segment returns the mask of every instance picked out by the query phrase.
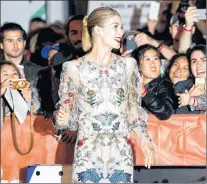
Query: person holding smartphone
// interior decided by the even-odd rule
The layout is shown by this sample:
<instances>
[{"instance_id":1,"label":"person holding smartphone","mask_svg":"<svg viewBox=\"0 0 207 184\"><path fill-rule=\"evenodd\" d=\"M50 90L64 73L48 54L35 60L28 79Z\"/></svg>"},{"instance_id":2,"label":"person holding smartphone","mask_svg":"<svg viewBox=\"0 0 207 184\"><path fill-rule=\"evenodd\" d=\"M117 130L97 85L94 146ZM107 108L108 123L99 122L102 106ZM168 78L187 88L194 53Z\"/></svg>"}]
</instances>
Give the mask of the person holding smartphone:
<instances>
[{"instance_id":1,"label":"person holding smartphone","mask_svg":"<svg viewBox=\"0 0 207 184\"><path fill-rule=\"evenodd\" d=\"M193 84L193 76L190 67L190 61L187 56L186 54L181 53L176 55L170 60L170 63L166 70L165 75L166 78L170 80L173 84L173 90L175 94L182 93L186 92L185 91L185 90L189 90L192 88ZM192 111L189 106L188 104L185 106L179 107L180 104L178 104L178 97L177 97L175 98L174 99L174 103L176 107L174 110L173 114L197 114L200 112L196 111Z\"/></svg>"},{"instance_id":2,"label":"person holding smartphone","mask_svg":"<svg viewBox=\"0 0 207 184\"><path fill-rule=\"evenodd\" d=\"M180 53L184 53L190 48L196 44L206 44L206 36L207 32L206 25L207 27L206 21L202 20L199 19L200 15L199 13L199 9L196 9L198 8L194 6L190 6L185 13L185 25L183 25L183 30L181 36L180 35L179 46L178 50Z\"/></svg>"},{"instance_id":3,"label":"person holding smartphone","mask_svg":"<svg viewBox=\"0 0 207 184\"><path fill-rule=\"evenodd\" d=\"M177 94L179 97L180 106L190 105L192 110L198 110L205 111L206 109L206 63L206 46L204 45L197 45L188 51L188 55L190 60L190 65L192 72L192 73L195 78L195 82L196 82L192 88L188 91L186 89L185 93L179 93Z\"/></svg>"}]
</instances>

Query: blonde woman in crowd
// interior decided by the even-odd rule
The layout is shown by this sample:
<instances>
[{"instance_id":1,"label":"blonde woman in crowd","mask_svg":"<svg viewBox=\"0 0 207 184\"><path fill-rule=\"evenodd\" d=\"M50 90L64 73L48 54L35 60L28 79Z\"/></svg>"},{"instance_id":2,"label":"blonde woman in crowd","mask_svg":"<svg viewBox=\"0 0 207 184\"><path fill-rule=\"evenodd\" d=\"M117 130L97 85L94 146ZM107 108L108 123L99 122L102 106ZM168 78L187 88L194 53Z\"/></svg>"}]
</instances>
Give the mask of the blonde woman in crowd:
<instances>
[{"instance_id":1,"label":"blonde woman in crowd","mask_svg":"<svg viewBox=\"0 0 207 184\"><path fill-rule=\"evenodd\" d=\"M140 139L141 147L145 157L145 166L150 168L153 163L153 158L154 148L153 143L146 130L147 114L140 106L141 90L142 85L138 67L135 60L131 57L125 58L119 56L112 53L112 49L119 49L121 40L123 33L123 26L121 18L117 11L110 8L105 8L101 7L92 11L90 15L85 17L83 21L83 37L82 42L84 51L88 51L86 55L78 59L64 63L59 91L60 100L57 109L54 114L54 123L59 132L64 129L78 130L78 135L75 148L72 177L72 183L121 183L128 183L133 182L133 156L130 138L131 133Z\"/></svg>"}]
</instances>

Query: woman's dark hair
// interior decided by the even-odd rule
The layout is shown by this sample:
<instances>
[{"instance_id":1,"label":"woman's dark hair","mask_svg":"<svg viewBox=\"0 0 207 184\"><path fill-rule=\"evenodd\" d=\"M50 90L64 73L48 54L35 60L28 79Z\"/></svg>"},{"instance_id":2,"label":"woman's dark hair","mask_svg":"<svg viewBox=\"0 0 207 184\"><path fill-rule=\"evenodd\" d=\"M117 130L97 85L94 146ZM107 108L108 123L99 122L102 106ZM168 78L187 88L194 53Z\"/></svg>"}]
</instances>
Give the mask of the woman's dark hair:
<instances>
[{"instance_id":1,"label":"woman's dark hair","mask_svg":"<svg viewBox=\"0 0 207 184\"><path fill-rule=\"evenodd\" d=\"M0 61L0 71L1 73L1 68L5 65L9 65L14 67L18 74L19 78L21 78L21 74L17 66L13 63L9 61L5 60L4 59L1 63Z\"/></svg>"},{"instance_id":2,"label":"woman's dark hair","mask_svg":"<svg viewBox=\"0 0 207 184\"><path fill-rule=\"evenodd\" d=\"M194 47L187 50L187 56L189 60L190 62L191 60L191 56L194 51L201 51L206 57L206 46L201 44L197 45L194 46Z\"/></svg>"},{"instance_id":3,"label":"woman's dark hair","mask_svg":"<svg viewBox=\"0 0 207 184\"><path fill-rule=\"evenodd\" d=\"M169 73L172 66L177 59L181 57L186 57L189 67L189 71L190 75L189 75L188 79L191 78L193 78L192 72L190 66L190 61L185 53L181 53L174 55L169 62L169 64L165 72L165 78L166 76L169 80L170 78L169 77Z\"/></svg>"},{"instance_id":4,"label":"woman's dark hair","mask_svg":"<svg viewBox=\"0 0 207 184\"><path fill-rule=\"evenodd\" d=\"M160 59L160 52L154 47L150 45L144 45L142 46L141 46L137 48L132 52L131 57L133 57L137 62L139 66L140 64L140 62L143 57L145 52L149 50L154 50L157 54Z\"/></svg>"}]
</instances>

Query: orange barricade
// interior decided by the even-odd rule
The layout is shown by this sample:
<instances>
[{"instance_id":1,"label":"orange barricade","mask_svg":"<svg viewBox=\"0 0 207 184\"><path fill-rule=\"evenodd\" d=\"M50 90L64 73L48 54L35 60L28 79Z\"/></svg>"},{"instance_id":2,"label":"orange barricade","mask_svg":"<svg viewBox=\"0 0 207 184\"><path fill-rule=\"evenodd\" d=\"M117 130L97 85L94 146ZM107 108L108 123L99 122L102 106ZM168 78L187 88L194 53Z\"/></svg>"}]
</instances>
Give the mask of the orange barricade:
<instances>
[{"instance_id":1,"label":"orange barricade","mask_svg":"<svg viewBox=\"0 0 207 184\"><path fill-rule=\"evenodd\" d=\"M152 139L155 144L155 148L154 165L159 166L206 166L206 114L192 115L185 115L172 115L170 119L164 121L158 120L155 116L151 115L149 116L148 127L147 129ZM135 165L144 165L144 158L139 145L138 141L133 147L135 153L134 155Z\"/></svg>"},{"instance_id":2,"label":"orange barricade","mask_svg":"<svg viewBox=\"0 0 207 184\"><path fill-rule=\"evenodd\" d=\"M155 151L154 165L173 166L206 166L206 117L203 113L202 115L174 115L169 119L165 121L160 121L154 115L149 115L148 126L148 131L156 146ZM3 127L1 130L1 163L3 171L2 179L10 181L13 180L19 180L26 183L26 170L28 165L45 164L72 164L74 146L64 144L56 141L56 139L52 136L53 130L51 121L45 121L42 116L36 116L33 127L34 127L34 146L30 153L26 155L20 155L15 149L13 142L11 127L11 122L9 117L5 118ZM24 124L20 125L16 122L17 140L20 149L24 152L28 150L30 142L30 138L29 117ZM144 165L143 156L140 150L139 143L137 142L133 145L135 161L135 165Z\"/></svg>"}]
</instances>

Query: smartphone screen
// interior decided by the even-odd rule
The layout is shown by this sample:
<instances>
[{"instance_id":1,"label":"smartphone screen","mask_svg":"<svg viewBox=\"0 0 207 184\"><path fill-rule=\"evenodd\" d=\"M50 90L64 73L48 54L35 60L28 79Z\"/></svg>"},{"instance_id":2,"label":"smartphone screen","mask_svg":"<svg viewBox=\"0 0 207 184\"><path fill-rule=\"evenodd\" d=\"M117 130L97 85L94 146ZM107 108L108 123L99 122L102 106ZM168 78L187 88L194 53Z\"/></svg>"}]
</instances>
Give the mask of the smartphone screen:
<instances>
[{"instance_id":1,"label":"smartphone screen","mask_svg":"<svg viewBox=\"0 0 207 184\"><path fill-rule=\"evenodd\" d=\"M206 9L197 9L197 11L199 15L197 18L199 20L206 20Z\"/></svg>"},{"instance_id":2,"label":"smartphone screen","mask_svg":"<svg viewBox=\"0 0 207 184\"><path fill-rule=\"evenodd\" d=\"M195 86L196 88L200 88L201 91L205 91L206 89L206 82L205 78L196 78L195 81Z\"/></svg>"},{"instance_id":3,"label":"smartphone screen","mask_svg":"<svg viewBox=\"0 0 207 184\"><path fill-rule=\"evenodd\" d=\"M149 20L158 20L159 13L160 7L160 2L154 1L152 1L150 5L149 16Z\"/></svg>"},{"instance_id":4,"label":"smartphone screen","mask_svg":"<svg viewBox=\"0 0 207 184\"><path fill-rule=\"evenodd\" d=\"M127 50L135 50L137 47L136 43L134 38L127 38L126 40L127 44L126 42L127 46L126 44L127 47Z\"/></svg>"}]
</instances>

